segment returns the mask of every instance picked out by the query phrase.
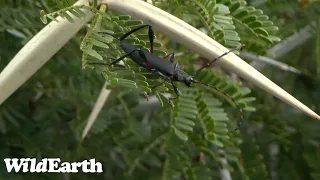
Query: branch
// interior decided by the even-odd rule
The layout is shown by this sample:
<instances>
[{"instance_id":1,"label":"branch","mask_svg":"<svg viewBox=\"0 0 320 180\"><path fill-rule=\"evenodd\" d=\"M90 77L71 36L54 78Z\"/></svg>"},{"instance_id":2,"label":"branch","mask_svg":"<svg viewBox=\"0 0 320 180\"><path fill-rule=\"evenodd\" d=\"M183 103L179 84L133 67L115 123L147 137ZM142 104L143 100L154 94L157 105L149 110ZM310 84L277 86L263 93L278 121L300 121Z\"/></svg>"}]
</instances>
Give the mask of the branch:
<instances>
[{"instance_id":1,"label":"branch","mask_svg":"<svg viewBox=\"0 0 320 180\"><path fill-rule=\"evenodd\" d=\"M312 27L316 26L316 22L314 22L309 25L305 27L298 32L295 33L291 36L287 38L280 43L270 49L267 56L276 59L278 59L282 57L287 54L298 46L302 44L312 37L313 36L312 31L313 28Z\"/></svg>"},{"instance_id":2,"label":"branch","mask_svg":"<svg viewBox=\"0 0 320 180\"><path fill-rule=\"evenodd\" d=\"M304 43L313 36L312 32L313 26L316 26L316 22L312 22L311 25L309 25L303 28L299 31L288 37L280 43L268 50L267 56L257 56L253 54L246 52L242 52L240 53L240 57L250 60L255 61L266 63L277 67L283 70L285 70L301 74L302 72L293 67L290 66L286 64L276 60L274 59L279 59L281 58L299 46ZM261 63L257 63L256 65L255 63L255 68L262 70L265 66Z\"/></svg>"},{"instance_id":3,"label":"branch","mask_svg":"<svg viewBox=\"0 0 320 180\"><path fill-rule=\"evenodd\" d=\"M299 74L301 74L303 73L299 70L293 67L279 61L272 59L268 57L255 55L248 52L241 52L240 55L241 58L248 60L255 61L268 64L273 66L277 67L282 70L288 71Z\"/></svg>"},{"instance_id":4,"label":"branch","mask_svg":"<svg viewBox=\"0 0 320 180\"><path fill-rule=\"evenodd\" d=\"M212 59L229 50L224 47L206 35L185 22L166 12L145 2L138 0L103 0L102 2L107 4L110 9L124 14L128 14L135 18L143 20L146 23L153 25L156 30L173 39L191 49L207 59ZM299 109L314 119L320 120L320 116L282 89L240 58L231 52L230 54L220 59L217 63L222 67L237 74L252 83L276 97L296 108Z\"/></svg>"}]
</instances>

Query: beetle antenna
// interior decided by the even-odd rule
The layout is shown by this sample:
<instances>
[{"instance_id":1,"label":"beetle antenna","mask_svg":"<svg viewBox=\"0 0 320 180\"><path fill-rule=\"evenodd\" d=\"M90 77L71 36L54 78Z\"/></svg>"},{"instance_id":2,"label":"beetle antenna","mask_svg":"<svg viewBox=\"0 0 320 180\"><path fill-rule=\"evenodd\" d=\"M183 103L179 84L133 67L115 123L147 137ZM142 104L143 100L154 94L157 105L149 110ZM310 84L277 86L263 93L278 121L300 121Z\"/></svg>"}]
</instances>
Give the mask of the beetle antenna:
<instances>
[{"instance_id":1,"label":"beetle antenna","mask_svg":"<svg viewBox=\"0 0 320 180\"><path fill-rule=\"evenodd\" d=\"M231 52L235 51L236 50L240 50L240 51L246 46L243 44L240 45L230 50L215 58L211 61L205 64L199 69L198 69L192 77L195 77L197 74L198 73L205 68L209 67L210 65L224 56L230 53Z\"/></svg>"},{"instance_id":2,"label":"beetle antenna","mask_svg":"<svg viewBox=\"0 0 320 180\"><path fill-rule=\"evenodd\" d=\"M194 80L191 80L195 83L204 85L208 87L210 87L214 89L220 93L224 95L229 98L229 99L233 101L233 102L237 107L240 113L240 119L237 123L237 128L236 126L235 130L238 130L240 127L242 123L243 119L243 111L239 104L232 96L220 89L214 86L198 81Z\"/></svg>"}]
</instances>

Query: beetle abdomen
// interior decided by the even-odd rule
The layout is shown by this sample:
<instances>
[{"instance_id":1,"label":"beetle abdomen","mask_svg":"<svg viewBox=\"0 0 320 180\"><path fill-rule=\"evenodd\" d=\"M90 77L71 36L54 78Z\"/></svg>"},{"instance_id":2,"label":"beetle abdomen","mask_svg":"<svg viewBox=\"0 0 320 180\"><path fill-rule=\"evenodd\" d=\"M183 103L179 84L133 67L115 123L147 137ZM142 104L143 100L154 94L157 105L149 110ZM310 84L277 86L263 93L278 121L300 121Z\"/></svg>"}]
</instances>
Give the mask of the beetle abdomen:
<instances>
[{"instance_id":1,"label":"beetle abdomen","mask_svg":"<svg viewBox=\"0 0 320 180\"><path fill-rule=\"evenodd\" d=\"M151 69L154 69L169 77L173 75L173 68L174 70L173 63L172 63L161 58L156 56L153 54L143 49L141 49L144 53L149 64ZM145 68L148 68L145 63L145 61L140 55L138 51L135 52L129 55L132 60L139 65ZM123 42L122 43L121 41L120 46L126 53L130 53L135 50L140 49L135 46L131 44Z\"/></svg>"}]
</instances>

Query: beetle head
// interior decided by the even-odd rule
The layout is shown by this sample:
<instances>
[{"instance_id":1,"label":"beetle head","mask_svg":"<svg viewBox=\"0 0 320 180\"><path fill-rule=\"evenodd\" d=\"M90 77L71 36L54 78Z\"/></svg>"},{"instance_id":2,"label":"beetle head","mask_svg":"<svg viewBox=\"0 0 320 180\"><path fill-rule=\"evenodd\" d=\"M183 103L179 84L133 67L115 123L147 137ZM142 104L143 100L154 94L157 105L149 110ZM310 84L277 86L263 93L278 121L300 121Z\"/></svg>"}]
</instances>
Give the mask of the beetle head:
<instances>
[{"instance_id":1,"label":"beetle head","mask_svg":"<svg viewBox=\"0 0 320 180\"><path fill-rule=\"evenodd\" d=\"M186 86L191 87L191 83L195 82L194 81L192 77L191 76L187 76L189 77L184 78L184 82Z\"/></svg>"}]
</instances>

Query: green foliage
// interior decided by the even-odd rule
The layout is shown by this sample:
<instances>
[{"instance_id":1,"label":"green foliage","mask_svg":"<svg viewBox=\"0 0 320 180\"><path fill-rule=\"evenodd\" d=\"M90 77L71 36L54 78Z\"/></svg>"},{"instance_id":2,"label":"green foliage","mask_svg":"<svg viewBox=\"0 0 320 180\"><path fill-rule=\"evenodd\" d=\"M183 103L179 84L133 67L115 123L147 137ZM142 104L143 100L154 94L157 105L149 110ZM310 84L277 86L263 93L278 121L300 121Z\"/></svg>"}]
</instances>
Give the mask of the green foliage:
<instances>
[{"instance_id":1,"label":"green foliage","mask_svg":"<svg viewBox=\"0 0 320 180\"><path fill-rule=\"evenodd\" d=\"M204 26L208 31L208 35L220 43L226 46L231 47L235 47L240 45L240 38L238 34L235 30L235 27L231 16L230 15L230 9L223 4L215 3L215 1L205 0L195 0L191 2L193 3L186 4L186 8L188 11L196 13Z\"/></svg>"},{"instance_id":2,"label":"green foliage","mask_svg":"<svg viewBox=\"0 0 320 180\"><path fill-rule=\"evenodd\" d=\"M74 15L75 17L82 18L86 17L85 11L84 13L83 11L84 9L91 10L95 12L96 12L96 10L87 6L70 6L54 12L52 13L48 13L48 14L43 10L40 11L40 15L41 21L45 24L47 24L48 20L47 20L48 18L54 21L58 22L58 21L55 16L59 16L63 18L68 20L68 21L73 23L74 22L74 18L70 15Z\"/></svg>"},{"instance_id":3,"label":"green foliage","mask_svg":"<svg viewBox=\"0 0 320 180\"><path fill-rule=\"evenodd\" d=\"M39 29L43 27L42 23L38 21L38 17L36 13L27 9L17 8L2 8L0 11L0 32L4 32L5 31L20 39L24 40L32 38Z\"/></svg>"},{"instance_id":4,"label":"green foliage","mask_svg":"<svg viewBox=\"0 0 320 180\"><path fill-rule=\"evenodd\" d=\"M241 117L235 105L228 97L206 86L197 85L187 88L184 84L176 83L182 95L170 105L166 93L175 96L171 83L166 83L154 89L150 89L164 80L162 77L139 66L129 58L125 58L123 62L113 66L105 65L124 54L117 41L108 35L99 32L113 33L117 37L144 23L139 20L133 20L130 16L111 13L104 5L97 10L96 0L89 6L69 6L76 1L66 0L44 0L37 3L32 1L5 1L5 8L0 8L1 21L1 31L0 68L3 69L21 46L41 28L40 19L45 23L56 20L59 15L71 22L78 18L85 18L84 12L89 10L96 14L86 29L82 30L43 68L17 92L0 107L0 157L35 157L39 158L58 157L66 161L78 161L93 158L103 163L104 174L92 175L86 174L72 174L67 176L62 174L13 174L3 173L4 165L0 165L0 177L7 179L60 179L64 178L79 179L101 178L114 179L223 179L230 175L234 179L319 179L319 135L319 124L307 122L299 115L263 93L255 90L253 98L249 88L240 86L240 80L228 78L224 72L215 73L210 69L203 70L194 78L200 81L217 87L233 97L244 111L245 119L240 131L233 131ZM183 19L227 47L233 47L245 42L249 50L257 54L265 52L269 46L279 41L275 34L277 29L273 22L281 28L277 35L283 38L291 34L282 29L283 16L281 10L272 7L285 5L284 11L300 5L287 1L279 2L267 1L265 6L255 6L252 0L252 7L242 0L192 0L188 1L170 0L154 0L153 4ZM87 119L104 81L109 82L108 87L112 92L87 138L80 144L80 138ZM160 34L156 34L155 55L165 56L168 52L185 53L186 49ZM301 82L289 75L279 72L273 73L276 81L281 81L289 89L297 90L302 99L308 93L300 88ZM146 31L141 30L127 37L126 41L140 48L148 49L150 45ZM193 62L202 60L196 54L186 54L175 59L191 75L195 68ZM142 104L150 105L142 98L144 93L156 96L162 107L157 109L145 108L141 110ZM311 22L318 7L303 6ZM313 103L320 99L319 94L315 88L311 102L318 111L320 105ZM300 28L295 28L293 19L285 28L291 28L292 32ZM309 23L299 18L300 27ZM23 43L16 43L17 38L23 39ZM277 147L273 155L271 151L273 146ZM256 96L259 103L253 104ZM44 9L39 17L37 12ZM86 71L81 72L80 67Z\"/></svg>"},{"instance_id":5,"label":"green foliage","mask_svg":"<svg viewBox=\"0 0 320 180\"><path fill-rule=\"evenodd\" d=\"M280 41L280 38L275 35L278 29L263 11L252 6L248 6L245 0L195 0L185 1L161 0L153 0L154 4L160 7L171 8L175 15L183 19L198 28L204 29L207 33L207 34L218 42L227 47L236 47L240 45L240 41L246 44L247 50L254 51L262 51L271 45ZM169 7L173 4L179 8ZM189 14L184 14L185 10L189 12Z\"/></svg>"},{"instance_id":6,"label":"green foliage","mask_svg":"<svg viewBox=\"0 0 320 180\"><path fill-rule=\"evenodd\" d=\"M246 137L242 146L246 147L246 152L243 152L242 161L246 163L240 164L238 163L241 175L239 176L245 177L242 179L268 179L269 175L268 175L266 163L263 156L260 152L261 151L260 147L256 141L256 139L251 137Z\"/></svg>"},{"instance_id":7,"label":"green foliage","mask_svg":"<svg viewBox=\"0 0 320 180\"><path fill-rule=\"evenodd\" d=\"M274 42L278 42L281 40L277 37L271 35L275 33L276 33L278 29L278 27L274 26L272 21L270 21L268 16L264 14L263 15L263 11L252 6L246 6L246 2L242 0L238 0L236 1L224 1L224 4L229 6L233 19L238 23L243 26L248 30L257 38L265 41L268 43L273 44Z\"/></svg>"}]
</instances>

